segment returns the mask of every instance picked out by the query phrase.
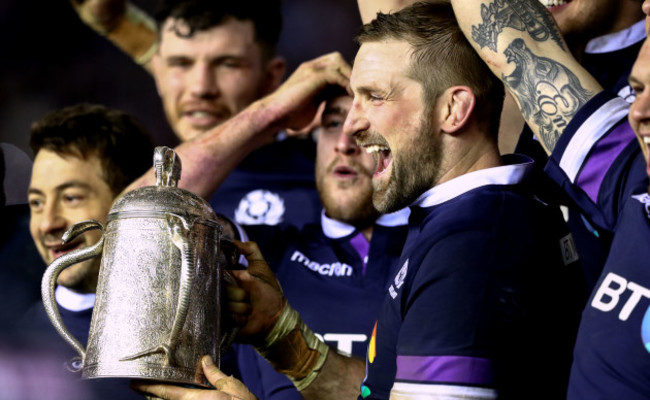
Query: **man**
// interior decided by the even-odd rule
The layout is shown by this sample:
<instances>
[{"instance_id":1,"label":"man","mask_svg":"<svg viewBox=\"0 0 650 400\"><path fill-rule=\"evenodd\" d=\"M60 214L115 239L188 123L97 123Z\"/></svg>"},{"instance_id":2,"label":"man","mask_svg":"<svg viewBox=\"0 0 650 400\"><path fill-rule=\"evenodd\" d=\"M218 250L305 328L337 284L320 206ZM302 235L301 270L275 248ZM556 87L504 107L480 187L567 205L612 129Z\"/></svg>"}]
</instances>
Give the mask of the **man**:
<instances>
[{"instance_id":1,"label":"man","mask_svg":"<svg viewBox=\"0 0 650 400\"><path fill-rule=\"evenodd\" d=\"M89 0L79 3L73 2L82 19L102 33L141 63L151 67L168 122L182 142L201 135L235 115L255 100L275 90L282 81L286 62L275 54L282 23L279 1L246 1L229 2L201 0L166 2L157 14L158 40L148 52L143 51L151 41L153 25L142 12L122 0ZM211 199L210 203L216 211L244 225L255 224L277 225L283 223L299 226L319 219L320 205L313 178L314 144L312 140L289 137L284 133L275 132L258 150L239 160L237 167L220 186L219 191L199 194ZM150 61L143 59L143 55L153 56Z\"/></svg>"},{"instance_id":2,"label":"man","mask_svg":"<svg viewBox=\"0 0 650 400\"><path fill-rule=\"evenodd\" d=\"M561 218L529 195L521 182L528 164L500 159L496 142L502 85L492 78L463 37L448 1L437 1L413 5L394 14L382 15L361 30L359 49L350 80L355 97L343 129L376 158L377 166L373 174L373 205L383 213L410 205L409 233L372 334L367 355L367 372L362 362L328 350L287 303L255 244L242 244L240 248L249 259L249 270L238 274L241 287L249 293L250 304L234 304L232 309L248 319L241 331L275 367L290 377L304 398L356 398L362 378L361 398L420 397L525 398L558 398L563 395L568 372L573 312L565 314L573 306L564 295L567 288L555 286L550 281L567 283L566 273L575 269L575 255L565 246L567 259L560 260L559 247L564 234L555 229L562 224ZM189 391L146 385L139 388L170 398L191 398ZM545 375L544 385L538 385L540 375ZM552 286L555 296L544 294ZM549 368L546 360L553 360L554 368Z\"/></svg>"},{"instance_id":3,"label":"man","mask_svg":"<svg viewBox=\"0 0 650 400\"><path fill-rule=\"evenodd\" d=\"M259 244L283 288L284 294L300 313L304 321L318 334L320 339L342 353L359 357L364 356L371 335L375 317L379 310L388 283L406 238L408 210L381 216L373 208L371 179L375 166L373 157L360 149L353 140L341 131L352 99L344 93L339 93L328 100L323 112L317 141L316 180L324 210L320 224L307 225L302 229L291 228L283 229L261 225L245 227L246 235ZM289 380L277 372L249 346L237 345L238 359L243 382L261 399L274 399L301 398Z\"/></svg>"},{"instance_id":4,"label":"man","mask_svg":"<svg viewBox=\"0 0 650 400\"><path fill-rule=\"evenodd\" d=\"M484 20L479 9L492 6L491 2L454 0L454 6L464 31L495 73L502 78L522 108L524 117L551 157L545 169L598 228L613 236L605 265L583 313L575 349L568 399L618 398L647 399L650 395L650 367L648 318L650 277L647 266L650 223L648 184L649 167L647 126L649 109L648 96L650 43L646 40L632 69L629 81L636 94L627 123L628 104L614 94L604 92L598 82L582 69L561 40L557 40L557 30L545 10L534 1L523 4L529 9L528 18L548 35L532 35L527 31L505 29L494 36L490 48L471 33L482 25L489 26L492 22ZM547 73L542 76L538 72L542 66Z\"/></svg>"},{"instance_id":5,"label":"man","mask_svg":"<svg viewBox=\"0 0 650 400\"><path fill-rule=\"evenodd\" d=\"M643 16L639 0L606 0L588 1L584 0L564 1L544 1L540 2L545 5L553 17L571 52L586 70L606 89L631 102L635 97L627 81L633 63L646 36L644 27ZM546 185L545 189L540 191L545 201L567 207L568 224L576 241L576 246L580 255L588 288L593 288L601 272L607 256L607 252L611 239L607 231L599 231L589 217L582 214L555 184L549 180L542 170L547 160L546 154L530 130L526 127L519 137L520 126L515 126L516 132L519 139L515 151L533 157L537 162L539 183ZM510 113L517 113L522 125L522 119L515 103L511 102ZM498 12L504 12L498 6ZM634 138L630 131L630 139Z\"/></svg>"},{"instance_id":6,"label":"man","mask_svg":"<svg viewBox=\"0 0 650 400\"><path fill-rule=\"evenodd\" d=\"M31 216L29 226L31 235L45 264L49 264L66 252L94 245L102 234L97 231L89 232L70 243L63 245L61 239L63 233L75 223L91 219L105 223L113 201L128 184L150 167L153 148L149 136L133 118L121 112L96 105L79 104L49 113L33 124L30 143L35 155L28 195ZM74 336L83 344L87 342L101 259L95 258L70 266L58 276L55 296L64 322ZM48 342L58 348L66 348L69 360L77 354L54 330L40 302L25 318L21 326L25 335L33 335L35 343ZM98 398L126 398L135 396L125 382L118 384L96 381L79 383L92 389Z\"/></svg>"}]
</instances>

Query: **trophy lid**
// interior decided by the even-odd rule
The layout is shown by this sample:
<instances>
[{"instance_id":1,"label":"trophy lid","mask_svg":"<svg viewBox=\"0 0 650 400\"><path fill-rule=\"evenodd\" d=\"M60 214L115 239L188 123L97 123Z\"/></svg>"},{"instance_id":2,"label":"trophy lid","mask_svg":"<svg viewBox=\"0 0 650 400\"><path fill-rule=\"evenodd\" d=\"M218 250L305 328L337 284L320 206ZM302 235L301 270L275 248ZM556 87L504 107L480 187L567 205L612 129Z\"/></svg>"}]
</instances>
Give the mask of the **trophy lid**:
<instances>
[{"instance_id":1,"label":"trophy lid","mask_svg":"<svg viewBox=\"0 0 650 400\"><path fill-rule=\"evenodd\" d=\"M211 206L204 199L189 191L177 187L181 174L181 160L172 148L160 146L155 148L153 161L156 178L156 185L139 188L127 193L119 198L113 205L108 217L108 221L117 218L154 216L158 214L162 215L169 213L206 220L218 225L216 215Z\"/></svg>"}]
</instances>

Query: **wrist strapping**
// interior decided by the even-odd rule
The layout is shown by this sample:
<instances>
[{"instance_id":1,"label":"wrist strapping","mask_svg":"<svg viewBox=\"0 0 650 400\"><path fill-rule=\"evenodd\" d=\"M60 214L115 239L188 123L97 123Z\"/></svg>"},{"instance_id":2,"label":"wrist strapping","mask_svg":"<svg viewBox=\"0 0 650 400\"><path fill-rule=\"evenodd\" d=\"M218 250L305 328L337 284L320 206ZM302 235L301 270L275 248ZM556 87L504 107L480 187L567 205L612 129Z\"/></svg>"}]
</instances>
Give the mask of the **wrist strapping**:
<instances>
[{"instance_id":1,"label":"wrist strapping","mask_svg":"<svg viewBox=\"0 0 650 400\"><path fill-rule=\"evenodd\" d=\"M279 372L285 374L299 391L307 387L319 374L325 362L329 349L327 345L317 338L315 334L302 322L298 313L287 303L284 308L271 332L267 336L263 344L255 347L258 353L266 359Z\"/></svg>"}]
</instances>

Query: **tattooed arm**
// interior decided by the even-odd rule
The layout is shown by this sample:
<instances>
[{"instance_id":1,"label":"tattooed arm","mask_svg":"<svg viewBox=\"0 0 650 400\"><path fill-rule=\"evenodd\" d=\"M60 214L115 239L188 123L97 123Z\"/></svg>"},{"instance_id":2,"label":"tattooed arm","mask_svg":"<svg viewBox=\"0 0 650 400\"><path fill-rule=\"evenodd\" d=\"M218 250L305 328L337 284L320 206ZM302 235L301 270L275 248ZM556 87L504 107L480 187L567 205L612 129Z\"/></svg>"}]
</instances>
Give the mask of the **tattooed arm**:
<instances>
[{"instance_id":1,"label":"tattooed arm","mask_svg":"<svg viewBox=\"0 0 650 400\"><path fill-rule=\"evenodd\" d=\"M518 104L524 118L537 137L547 153L551 153L564 129L578 110L584 104L602 89L595 79L574 59L563 40L551 15L538 0L451 0L461 28L468 39L491 69L504 83Z\"/></svg>"}]
</instances>

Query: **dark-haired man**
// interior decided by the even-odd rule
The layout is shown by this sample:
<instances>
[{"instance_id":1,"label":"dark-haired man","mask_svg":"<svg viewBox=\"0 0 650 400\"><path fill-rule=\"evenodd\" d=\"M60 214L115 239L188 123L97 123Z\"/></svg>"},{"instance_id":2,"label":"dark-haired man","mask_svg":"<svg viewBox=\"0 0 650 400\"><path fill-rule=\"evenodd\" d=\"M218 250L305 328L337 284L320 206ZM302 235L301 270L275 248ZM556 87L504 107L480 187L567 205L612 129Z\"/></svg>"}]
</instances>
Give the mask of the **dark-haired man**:
<instances>
[{"instance_id":1,"label":"dark-haired man","mask_svg":"<svg viewBox=\"0 0 650 400\"><path fill-rule=\"evenodd\" d=\"M378 162L372 176L374 207L385 213L410 205L409 234L389 285L369 342L366 363L334 352L318 339L288 304L255 244L242 244L240 248L249 259L249 270L237 273L243 289L248 292L251 302L232 306L248 321L241 331L276 368L292 379L304 398L321 399L380 398L561 398L566 387L576 308L565 296L569 273L579 273L562 218L537 200L527 191L524 178L530 166L526 160L499 157L496 141L502 86L478 58L458 27L449 0L421 2L389 15L380 14L376 20L364 26L359 37L361 44L350 78L354 98L343 129ZM190 398L193 394L175 387L141 387L168 398ZM209 399L228 398L216 390ZM545 376L544 385L538 385L540 376ZM565 258L560 257L563 243Z\"/></svg>"},{"instance_id":2,"label":"dark-haired man","mask_svg":"<svg viewBox=\"0 0 650 400\"><path fill-rule=\"evenodd\" d=\"M614 93L604 91L598 81L582 68L559 37L558 30L549 14L535 1L511 2L505 5L517 16L524 17L520 7L527 7L525 17L530 24L539 28L536 32L509 28L495 33L490 42L483 42L471 33L477 29L494 27L494 22L485 18L481 10L494 6L498 2L452 0L463 29L481 56L504 82L520 105L527 122L549 155L545 171L570 197L598 228L613 237L602 272L598 278L583 313L576 343L567 399L619 398L632 399L647 399L650 395L650 323L650 276L648 268L650 227L650 197L648 193L649 159L648 122L650 118L649 88L650 78L650 44L646 38L630 74L629 82L636 93L632 106Z\"/></svg>"},{"instance_id":3,"label":"dark-haired man","mask_svg":"<svg viewBox=\"0 0 650 400\"><path fill-rule=\"evenodd\" d=\"M89 232L64 245L61 240L63 233L74 224L89 219L105 222L113 202L125 187L150 167L153 148L150 137L136 120L124 113L97 105L80 104L49 113L32 125L30 144L35 156L28 193L28 199L31 212L30 233L44 262L48 265L65 253L93 245L100 239L101 231ZM64 270L58 278L55 296L63 320L74 336L82 343L87 343L101 258L94 258L76 264ZM66 348L69 360L77 354L54 330L40 303L25 316L20 325L25 335L33 335L35 341L50 343L58 351ZM80 385L90 387L97 398L137 398L125 382L80 381Z\"/></svg>"},{"instance_id":4,"label":"dark-haired man","mask_svg":"<svg viewBox=\"0 0 650 400\"><path fill-rule=\"evenodd\" d=\"M76 8L83 20L105 35L141 63L146 63L151 68L168 122L181 142L197 137L232 117L254 101L276 89L282 81L285 71L285 61L275 53L282 25L280 1L222 1L200 0L166 1L156 14L156 24L125 0L85 0ZM315 149L313 140L288 137L285 132L276 132L260 148L241 159L237 159L238 165L220 186L217 193L197 193L207 198L216 211L245 225L256 224L301 226L308 222L318 222L321 204L315 187L313 174ZM145 43L151 43L151 50L144 53Z\"/></svg>"}]
</instances>

